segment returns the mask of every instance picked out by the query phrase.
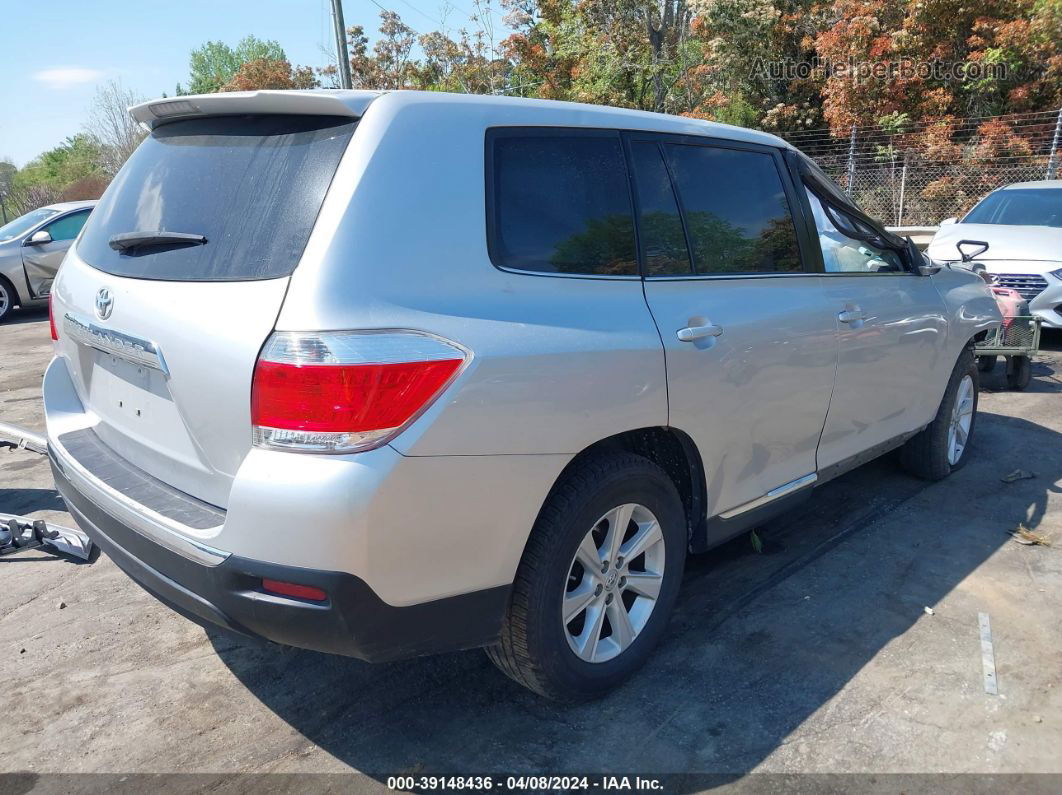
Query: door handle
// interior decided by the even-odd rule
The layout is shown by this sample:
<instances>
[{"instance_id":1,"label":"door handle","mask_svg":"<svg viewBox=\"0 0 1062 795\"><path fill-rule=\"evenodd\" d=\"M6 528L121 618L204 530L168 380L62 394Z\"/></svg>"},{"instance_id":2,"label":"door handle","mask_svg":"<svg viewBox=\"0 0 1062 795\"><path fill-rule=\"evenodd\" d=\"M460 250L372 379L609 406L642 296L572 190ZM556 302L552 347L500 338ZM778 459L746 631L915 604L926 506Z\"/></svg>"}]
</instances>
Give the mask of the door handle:
<instances>
[{"instance_id":1,"label":"door handle","mask_svg":"<svg viewBox=\"0 0 1062 795\"><path fill-rule=\"evenodd\" d=\"M712 324L704 324L706 325L689 326L678 330L676 333L678 340L685 342L691 342L709 337L718 337L722 335L723 331L723 327Z\"/></svg>"},{"instance_id":2,"label":"door handle","mask_svg":"<svg viewBox=\"0 0 1062 795\"><path fill-rule=\"evenodd\" d=\"M857 308L855 309L848 309L841 311L838 315L838 320L843 323L853 323L865 320L867 314L862 310Z\"/></svg>"}]
</instances>

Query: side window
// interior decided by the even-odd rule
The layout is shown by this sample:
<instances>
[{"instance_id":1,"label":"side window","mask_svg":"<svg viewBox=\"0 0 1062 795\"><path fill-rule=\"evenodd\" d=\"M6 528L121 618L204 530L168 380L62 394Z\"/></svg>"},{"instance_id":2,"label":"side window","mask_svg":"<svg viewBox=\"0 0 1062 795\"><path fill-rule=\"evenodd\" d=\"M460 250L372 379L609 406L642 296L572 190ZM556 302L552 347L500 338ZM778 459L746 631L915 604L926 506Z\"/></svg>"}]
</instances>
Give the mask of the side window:
<instances>
[{"instance_id":1,"label":"side window","mask_svg":"<svg viewBox=\"0 0 1062 795\"><path fill-rule=\"evenodd\" d=\"M646 141L631 142L632 167L638 200L640 238L647 276L687 275L693 272L684 230L672 184L658 143Z\"/></svg>"},{"instance_id":2,"label":"side window","mask_svg":"<svg viewBox=\"0 0 1062 795\"><path fill-rule=\"evenodd\" d=\"M701 274L803 272L795 229L779 171L773 156L762 152L699 145L667 144L665 146L682 205L696 273Z\"/></svg>"},{"instance_id":3,"label":"side window","mask_svg":"<svg viewBox=\"0 0 1062 795\"><path fill-rule=\"evenodd\" d=\"M823 255L825 271L829 273L890 273L905 272L898 252L877 247L851 236L859 231L858 222L833 209L828 213L821 201L811 190L806 190L814 218ZM838 223L847 228L839 228Z\"/></svg>"},{"instance_id":4,"label":"side window","mask_svg":"<svg viewBox=\"0 0 1062 795\"><path fill-rule=\"evenodd\" d=\"M490 250L495 266L546 273L638 276L633 217L625 163L619 135L550 134L522 132L494 134L491 140L493 180L490 213Z\"/></svg>"},{"instance_id":5,"label":"side window","mask_svg":"<svg viewBox=\"0 0 1062 795\"><path fill-rule=\"evenodd\" d=\"M45 227L54 241L65 241L72 240L77 237L89 216L89 210L73 213L55 221Z\"/></svg>"}]
</instances>

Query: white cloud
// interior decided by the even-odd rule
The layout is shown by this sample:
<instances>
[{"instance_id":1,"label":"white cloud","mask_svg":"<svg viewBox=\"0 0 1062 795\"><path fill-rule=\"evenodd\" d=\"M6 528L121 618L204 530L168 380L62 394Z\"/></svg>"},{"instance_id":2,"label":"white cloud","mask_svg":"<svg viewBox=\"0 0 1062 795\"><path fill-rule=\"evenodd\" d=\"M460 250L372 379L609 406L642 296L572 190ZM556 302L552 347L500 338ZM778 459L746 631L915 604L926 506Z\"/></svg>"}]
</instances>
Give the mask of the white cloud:
<instances>
[{"instance_id":1,"label":"white cloud","mask_svg":"<svg viewBox=\"0 0 1062 795\"><path fill-rule=\"evenodd\" d=\"M49 89L64 89L83 84L96 82L103 77L104 71L78 67L57 67L36 72L31 76L39 82L44 83Z\"/></svg>"}]
</instances>

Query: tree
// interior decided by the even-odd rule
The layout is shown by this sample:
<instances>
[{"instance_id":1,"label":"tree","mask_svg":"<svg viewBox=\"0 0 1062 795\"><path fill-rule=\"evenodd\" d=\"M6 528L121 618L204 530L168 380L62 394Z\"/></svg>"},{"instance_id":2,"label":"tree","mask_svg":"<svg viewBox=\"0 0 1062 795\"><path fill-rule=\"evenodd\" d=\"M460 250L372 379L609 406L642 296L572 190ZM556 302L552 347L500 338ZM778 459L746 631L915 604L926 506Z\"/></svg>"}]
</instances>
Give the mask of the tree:
<instances>
[{"instance_id":1,"label":"tree","mask_svg":"<svg viewBox=\"0 0 1062 795\"><path fill-rule=\"evenodd\" d=\"M93 137L85 133L80 133L66 139L62 144L40 155L14 174L9 195L10 207L13 213L21 214L61 199L66 188L80 182L77 192L81 194L97 190L95 196L87 195L83 198L97 198L110 179L100 165L102 149Z\"/></svg>"},{"instance_id":2,"label":"tree","mask_svg":"<svg viewBox=\"0 0 1062 795\"><path fill-rule=\"evenodd\" d=\"M128 108L146 99L132 90L127 88L119 81L112 80L97 89L84 130L93 138L99 148L99 165L108 176L113 177L144 138L147 132L128 114Z\"/></svg>"},{"instance_id":3,"label":"tree","mask_svg":"<svg viewBox=\"0 0 1062 795\"><path fill-rule=\"evenodd\" d=\"M250 61L242 64L234 76L219 89L221 92L273 89L303 89L314 88L319 84L310 67L298 67L293 69L288 60L272 60L263 58Z\"/></svg>"},{"instance_id":4,"label":"tree","mask_svg":"<svg viewBox=\"0 0 1062 795\"><path fill-rule=\"evenodd\" d=\"M937 118L950 114L979 117L1032 109L1057 108L1062 102L1062 0L988 0L976 4L961 0L838 0L829 5L828 25L815 36L816 53L835 64L856 63L877 66L884 74L832 74L823 85L824 114L835 131L842 132L852 124L867 125L890 113L903 112L916 119ZM956 63L966 74L958 75L947 69L921 73L901 68L904 64L949 67Z\"/></svg>"},{"instance_id":5,"label":"tree","mask_svg":"<svg viewBox=\"0 0 1062 795\"><path fill-rule=\"evenodd\" d=\"M7 211L9 204L9 199L7 198L11 192L14 178L18 170L10 158L5 157L0 160L0 223L6 224L10 219Z\"/></svg>"},{"instance_id":6,"label":"tree","mask_svg":"<svg viewBox=\"0 0 1062 795\"><path fill-rule=\"evenodd\" d=\"M190 58L190 75L187 91L178 83L177 94L196 94L217 92L234 78L241 67L248 62L261 60L272 61L287 61L287 57L281 45L275 40L261 40L252 35L241 40L234 48L220 41L210 41L192 51Z\"/></svg>"}]
</instances>

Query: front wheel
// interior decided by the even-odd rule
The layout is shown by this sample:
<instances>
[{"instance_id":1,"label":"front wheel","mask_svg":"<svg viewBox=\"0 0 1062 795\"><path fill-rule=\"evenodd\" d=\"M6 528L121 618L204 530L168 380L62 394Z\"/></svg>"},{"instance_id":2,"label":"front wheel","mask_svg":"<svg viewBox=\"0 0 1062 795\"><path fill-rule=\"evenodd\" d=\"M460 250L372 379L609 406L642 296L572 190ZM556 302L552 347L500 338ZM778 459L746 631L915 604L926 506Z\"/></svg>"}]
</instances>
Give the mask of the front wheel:
<instances>
[{"instance_id":1,"label":"front wheel","mask_svg":"<svg viewBox=\"0 0 1062 795\"><path fill-rule=\"evenodd\" d=\"M15 301L15 295L13 290L9 283L2 277L0 277L0 322L3 322L12 311Z\"/></svg>"},{"instance_id":2,"label":"front wheel","mask_svg":"<svg viewBox=\"0 0 1062 795\"><path fill-rule=\"evenodd\" d=\"M672 481L659 467L641 456L619 453L578 463L551 492L532 531L519 568L499 644L486 650L492 661L512 679L538 693L557 700L578 701L598 697L620 684L643 664L662 635L677 596L684 564L687 538L684 508Z\"/></svg>"},{"instance_id":3,"label":"front wheel","mask_svg":"<svg viewBox=\"0 0 1062 795\"><path fill-rule=\"evenodd\" d=\"M966 349L959 358L952 372L946 391L933 421L901 448L901 462L906 469L916 476L929 480L940 480L964 465L968 457L970 439L974 430L978 402L979 372L972 350Z\"/></svg>"}]
</instances>

